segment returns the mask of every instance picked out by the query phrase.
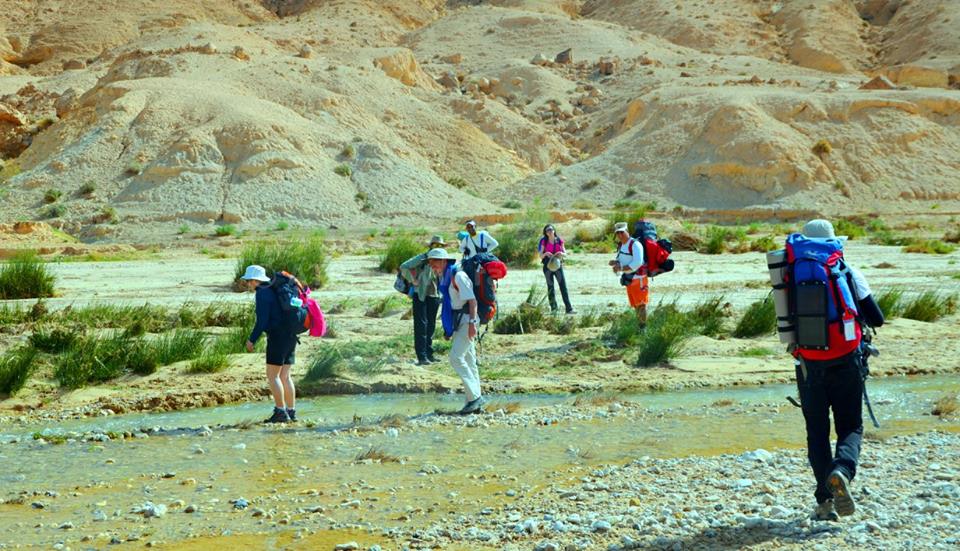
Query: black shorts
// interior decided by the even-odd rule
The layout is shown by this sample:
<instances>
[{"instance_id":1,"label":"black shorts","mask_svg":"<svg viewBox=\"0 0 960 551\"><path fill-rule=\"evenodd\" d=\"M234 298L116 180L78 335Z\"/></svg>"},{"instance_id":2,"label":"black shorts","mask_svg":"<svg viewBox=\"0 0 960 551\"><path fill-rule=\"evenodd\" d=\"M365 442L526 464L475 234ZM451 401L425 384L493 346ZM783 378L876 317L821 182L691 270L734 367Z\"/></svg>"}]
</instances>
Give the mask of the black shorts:
<instances>
[{"instance_id":1,"label":"black shorts","mask_svg":"<svg viewBox=\"0 0 960 551\"><path fill-rule=\"evenodd\" d=\"M267 334L266 359L266 363L273 365L291 365L295 363L295 350L298 343L296 335L273 335Z\"/></svg>"}]
</instances>

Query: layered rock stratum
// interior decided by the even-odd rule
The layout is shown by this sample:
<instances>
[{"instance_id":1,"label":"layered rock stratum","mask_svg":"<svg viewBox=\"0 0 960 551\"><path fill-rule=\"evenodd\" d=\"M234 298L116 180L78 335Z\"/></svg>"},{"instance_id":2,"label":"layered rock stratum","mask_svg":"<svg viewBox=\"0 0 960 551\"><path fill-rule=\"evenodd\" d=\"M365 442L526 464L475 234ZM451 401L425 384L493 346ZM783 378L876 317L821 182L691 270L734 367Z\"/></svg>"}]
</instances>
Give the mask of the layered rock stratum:
<instances>
[{"instance_id":1,"label":"layered rock stratum","mask_svg":"<svg viewBox=\"0 0 960 551\"><path fill-rule=\"evenodd\" d=\"M808 209L827 213L928 211L934 205L960 206L960 2L949 0L473 0L98 0L0 1L0 155L3 159L0 222L48 218L68 232L95 239L170 231L181 224L234 223L257 226L278 221L367 225L387 220L455 216L498 211L506 200L528 201L538 198L557 208L608 206L624 196L692 209ZM42 200L47 189L61 189L63 209L53 214ZM114 209L120 224L105 224L104 209Z\"/></svg>"}]
</instances>

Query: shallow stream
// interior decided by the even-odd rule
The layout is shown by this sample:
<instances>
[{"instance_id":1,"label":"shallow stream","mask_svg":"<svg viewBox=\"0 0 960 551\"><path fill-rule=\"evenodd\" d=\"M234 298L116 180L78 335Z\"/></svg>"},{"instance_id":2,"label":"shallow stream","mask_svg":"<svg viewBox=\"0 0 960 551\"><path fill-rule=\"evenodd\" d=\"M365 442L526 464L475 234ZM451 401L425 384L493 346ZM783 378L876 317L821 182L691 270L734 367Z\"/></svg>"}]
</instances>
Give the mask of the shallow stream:
<instances>
[{"instance_id":1,"label":"shallow stream","mask_svg":"<svg viewBox=\"0 0 960 551\"><path fill-rule=\"evenodd\" d=\"M671 457L736 453L757 449L798 448L804 446L803 415L784 398L796 394L794 386L773 386L627 395L617 398L630 404L570 409L575 397L525 395L494 397L494 406L517 402L520 411L463 418L433 415L434 410L454 410L461 404L458 396L398 395L327 397L299 402L300 424L275 428L252 423L268 414L265 402L160 414L127 415L68 421L57 425L18 427L0 434L0 481L7 504L0 504L0 543L48 544L79 539L84 535L118 539L180 541L190 537L216 535L313 538L326 537L373 542L387 529L454 518L459 511L496 507L570 473L601 463L624 463L641 456ZM874 429L864 417L871 438L933 430L960 430L960 424L928 415L935 399L960 392L960 376L871 379L869 388L882 428ZM32 439L32 433L73 437L92 433L134 433L135 437L101 442L71 440L59 445ZM163 517L149 518L131 512L148 501L169 506ZM358 455L376 450L402 462L357 462ZM408 418L395 429L377 423L378 418L398 414ZM250 503L244 510L229 502L241 497ZM184 505L196 505L197 512L183 514Z\"/></svg>"}]
</instances>

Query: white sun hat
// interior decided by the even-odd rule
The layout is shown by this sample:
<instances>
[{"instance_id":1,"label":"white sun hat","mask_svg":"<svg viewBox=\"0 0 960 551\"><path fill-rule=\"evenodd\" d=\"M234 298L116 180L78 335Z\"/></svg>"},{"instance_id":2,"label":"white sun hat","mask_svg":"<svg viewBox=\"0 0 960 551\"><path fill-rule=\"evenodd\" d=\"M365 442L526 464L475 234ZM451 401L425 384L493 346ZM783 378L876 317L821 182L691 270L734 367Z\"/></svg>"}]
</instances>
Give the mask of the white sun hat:
<instances>
[{"instance_id":1,"label":"white sun hat","mask_svg":"<svg viewBox=\"0 0 960 551\"><path fill-rule=\"evenodd\" d=\"M806 223L802 229L802 233L805 237L813 239L835 239L846 240L848 236L836 236L834 228L830 221L823 219L815 219Z\"/></svg>"},{"instance_id":2,"label":"white sun hat","mask_svg":"<svg viewBox=\"0 0 960 551\"><path fill-rule=\"evenodd\" d=\"M268 282L271 280L266 275L266 271L262 266L256 265L251 265L246 268L246 270L241 279L248 280L254 280L264 282Z\"/></svg>"}]
</instances>

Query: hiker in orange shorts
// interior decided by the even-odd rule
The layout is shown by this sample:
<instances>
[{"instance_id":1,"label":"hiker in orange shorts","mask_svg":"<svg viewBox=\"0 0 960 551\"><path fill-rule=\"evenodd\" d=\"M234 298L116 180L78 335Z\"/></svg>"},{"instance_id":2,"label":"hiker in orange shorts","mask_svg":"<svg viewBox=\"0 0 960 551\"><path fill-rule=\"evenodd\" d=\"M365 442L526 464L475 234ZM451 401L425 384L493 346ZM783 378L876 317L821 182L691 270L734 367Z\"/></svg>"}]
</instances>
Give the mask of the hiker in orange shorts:
<instances>
[{"instance_id":1,"label":"hiker in orange shorts","mask_svg":"<svg viewBox=\"0 0 960 551\"><path fill-rule=\"evenodd\" d=\"M626 222L619 222L614 225L615 238L617 242L617 257L609 262L614 272L621 275L621 284L626 287L628 299L631 307L635 309L640 326L645 326L647 319L647 306L649 299L648 277L644 272L644 250L642 244L630 236Z\"/></svg>"}]
</instances>

